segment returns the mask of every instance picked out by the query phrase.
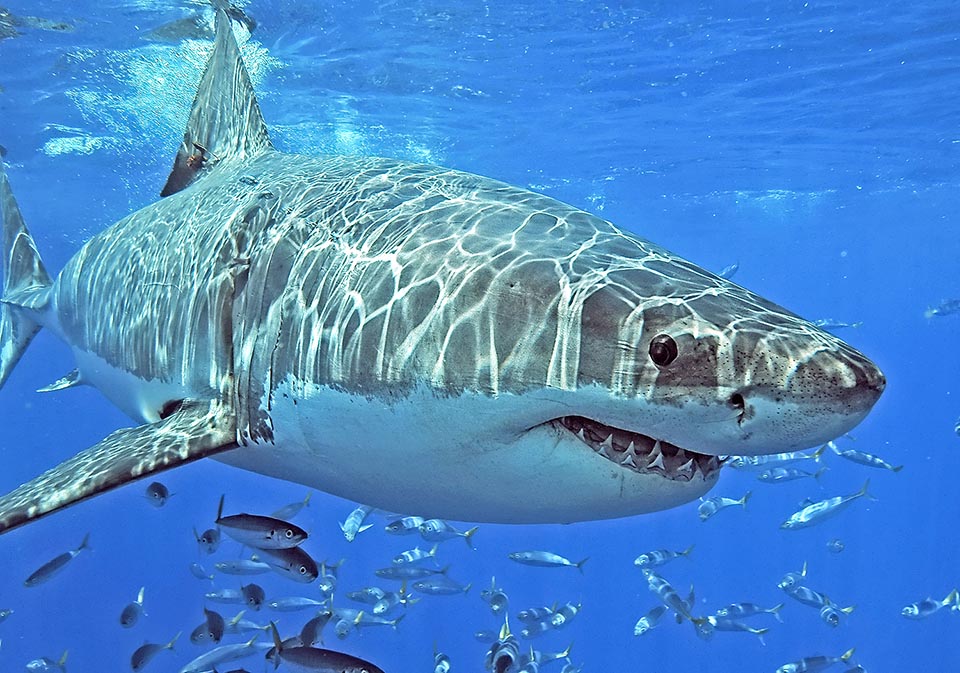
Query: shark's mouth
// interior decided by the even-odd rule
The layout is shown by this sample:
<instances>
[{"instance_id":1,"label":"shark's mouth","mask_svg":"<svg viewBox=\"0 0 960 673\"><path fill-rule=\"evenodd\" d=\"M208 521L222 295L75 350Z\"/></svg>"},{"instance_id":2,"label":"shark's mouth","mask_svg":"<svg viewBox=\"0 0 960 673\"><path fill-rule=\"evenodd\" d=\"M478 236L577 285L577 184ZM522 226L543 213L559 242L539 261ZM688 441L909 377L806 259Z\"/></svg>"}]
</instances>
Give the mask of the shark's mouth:
<instances>
[{"instance_id":1,"label":"shark's mouth","mask_svg":"<svg viewBox=\"0 0 960 673\"><path fill-rule=\"evenodd\" d=\"M715 456L694 452L645 435L602 424L594 420L578 416L567 416L551 421L555 426L564 428L598 454L626 469L642 474L656 474L671 480L688 482L696 478L710 480L715 478L721 467L721 460Z\"/></svg>"}]
</instances>

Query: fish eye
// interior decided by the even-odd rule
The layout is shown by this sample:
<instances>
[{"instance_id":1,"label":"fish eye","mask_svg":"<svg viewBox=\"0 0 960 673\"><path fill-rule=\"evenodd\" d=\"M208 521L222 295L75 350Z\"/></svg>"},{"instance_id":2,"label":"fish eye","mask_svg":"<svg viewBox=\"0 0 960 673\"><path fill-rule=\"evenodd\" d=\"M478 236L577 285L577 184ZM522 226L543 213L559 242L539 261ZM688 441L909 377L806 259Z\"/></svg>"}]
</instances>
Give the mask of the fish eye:
<instances>
[{"instance_id":1,"label":"fish eye","mask_svg":"<svg viewBox=\"0 0 960 673\"><path fill-rule=\"evenodd\" d=\"M676 343L673 338L665 334L661 334L656 336L650 341L649 352L652 361L659 367L665 367L672 363L676 358L678 354L678 348Z\"/></svg>"},{"instance_id":2,"label":"fish eye","mask_svg":"<svg viewBox=\"0 0 960 673\"><path fill-rule=\"evenodd\" d=\"M285 533L285 537L289 539L293 537L294 535L293 531L290 529L286 529Z\"/></svg>"},{"instance_id":3,"label":"fish eye","mask_svg":"<svg viewBox=\"0 0 960 673\"><path fill-rule=\"evenodd\" d=\"M307 573L307 568L303 565L302 564L299 568L299 571L301 575L303 575Z\"/></svg>"}]
</instances>

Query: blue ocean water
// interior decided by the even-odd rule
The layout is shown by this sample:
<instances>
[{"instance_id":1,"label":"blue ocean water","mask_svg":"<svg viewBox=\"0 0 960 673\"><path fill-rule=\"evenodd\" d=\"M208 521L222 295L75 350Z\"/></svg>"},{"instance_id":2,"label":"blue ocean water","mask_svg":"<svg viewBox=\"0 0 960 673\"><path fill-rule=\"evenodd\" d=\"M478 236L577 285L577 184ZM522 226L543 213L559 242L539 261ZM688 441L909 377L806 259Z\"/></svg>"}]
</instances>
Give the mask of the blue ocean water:
<instances>
[{"instance_id":1,"label":"blue ocean water","mask_svg":"<svg viewBox=\"0 0 960 673\"><path fill-rule=\"evenodd\" d=\"M481 671L487 646L474 640L473 631L501 626L477 594L493 575L510 596L511 616L524 607L582 601L583 611L568 627L522 643L553 653L573 643L570 658L585 671L768 671L806 656L856 650L855 659L870 671L956 670L960 664L955 642L960 614L946 610L918 622L902 618L901 608L929 596L940 600L960 583L955 475L960 467L960 439L954 430L960 411L960 315L926 318L924 310L960 293L960 248L954 220L960 208L960 10L951 2L537 3L358 2L325 4L253 0L245 8L259 23L244 50L273 139L284 151L384 155L445 165L525 186L591 211L715 271L737 261L737 282L805 316L863 323L839 334L882 366L890 384L873 412L840 446L876 453L904 469L896 474L855 465L827 452L821 480L764 485L749 473L726 469L713 494L737 497L752 489L751 502L700 523L696 503L644 517L562 526L480 526L473 552L458 540L443 543L440 553L453 578L475 586L466 596L428 597L407 609L399 628L367 628L340 641L328 630L327 645L369 658L390 673L432 670L434 646L449 654L455 671ZM7 2L12 13L70 23L66 32L34 20L0 43L0 137L11 182L47 267L56 272L89 236L157 198L176 150L210 42L146 39L150 30L203 9L173 0ZM187 566L231 558L238 546L227 541L215 557L200 556L191 530L210 527L221 492L235 508L264 513L304 497L308 490L204 460L160 476L175 494L162 510L151 507L137 482L0 537L0 607L16 611L0 625L0 671L21 671L30 659L68 654L68 671L125 670L134 648L184 632L173 653L162 652L147 670L175 671L203 650L185 637L202 620L203 592L240 585L234 577L195 580ZM91 388L40 396L32 391L74 368L69 350L42 332L0 394L0 491L6 492L130 422ZM770 628L763 641L747 633L718 633L708 642L669 618L643 637L632 636L635 621L658 602L632 561L641 551L696 547L662 572L682 592L695 585L698 614L738 601L785 605L782 624L763 616L750 624ZM337 596L375 581L372 572L415 541L383 534L384 517L350 544L337 527L355 504L316 492L297 521L312 533L307 547L317 558L344 559ZM778 529L800 500L856 492L867 477L877 501L861 501L832 521L798 532ZM807 563L809 585L855 611L836 629L776 588L783 575ZM46 585L25 589L22 581L43 562L78 544L88 530L92 547ZM519 549L550 549L575 560L590 557L583 571L518 566L505 556ZM147 616L131 631L119 627L119 613L144 585ZM270 575L257 577L269 596L318 593ZM246 615L293 633L308 615L269 613ZM262 659L241 662L251 671L266 670ZM835 537L846 545L838 555L825 547Z\"/></svg>"}]
</instances>

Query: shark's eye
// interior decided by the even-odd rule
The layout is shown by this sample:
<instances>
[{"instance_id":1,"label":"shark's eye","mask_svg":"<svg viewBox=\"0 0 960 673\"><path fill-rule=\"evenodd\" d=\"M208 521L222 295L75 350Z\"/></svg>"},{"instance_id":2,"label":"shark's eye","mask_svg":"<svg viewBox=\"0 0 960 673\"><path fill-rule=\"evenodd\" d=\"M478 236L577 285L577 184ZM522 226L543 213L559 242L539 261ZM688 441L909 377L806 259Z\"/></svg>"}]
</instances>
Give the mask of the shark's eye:
<instances>
[{"instance_id":1,"label":"shark's eye","mask_svg":"<svg viewBox=\"0 0 960 673\"><path fill-rule=\"evenodd\" d=\"M649 349L649 353L652 361L659 367L665 367L672 363L676 358L678 354L678 349L676 343L673 338L668 335L661 334L654 337L651 341Z\"/></svg>"}]
</instances>

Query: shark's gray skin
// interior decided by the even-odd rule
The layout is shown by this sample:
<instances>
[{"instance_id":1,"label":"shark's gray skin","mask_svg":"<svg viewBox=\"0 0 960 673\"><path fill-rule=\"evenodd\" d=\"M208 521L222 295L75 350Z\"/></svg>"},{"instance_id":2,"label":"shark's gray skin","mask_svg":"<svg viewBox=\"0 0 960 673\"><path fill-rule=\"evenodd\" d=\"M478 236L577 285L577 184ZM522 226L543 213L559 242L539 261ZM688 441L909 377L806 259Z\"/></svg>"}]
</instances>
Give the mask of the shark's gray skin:
<instances>
[{"instance_id":1,"label":"shark's gray skin","mask_svg":"<svg viewBox=\"0 0 960 673\"><path fill-rule=\"evenodd\" d=\"M78 368L46 390L91 384L142 425L116 434L0 499L0 532L131 480L204 456L304 484L384 509L474 521L561 522L617 517L671 507L702 495L717 481L720 455L778 452L814 446L852 429L874 405L886 383L874 364L840 340L768 301L585 212L536 193L468 173L389 159L293 156L274 151L225 14L220 12L215 42L164 197L89 240L54 281L47 275L2 174L4 289L0 327L0 385L6 379L37 329L49 328L72 348Z\"/></svg>"}]
</instances>

